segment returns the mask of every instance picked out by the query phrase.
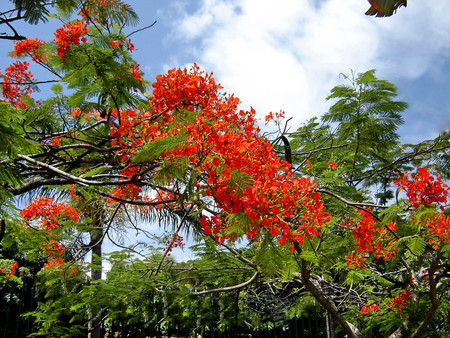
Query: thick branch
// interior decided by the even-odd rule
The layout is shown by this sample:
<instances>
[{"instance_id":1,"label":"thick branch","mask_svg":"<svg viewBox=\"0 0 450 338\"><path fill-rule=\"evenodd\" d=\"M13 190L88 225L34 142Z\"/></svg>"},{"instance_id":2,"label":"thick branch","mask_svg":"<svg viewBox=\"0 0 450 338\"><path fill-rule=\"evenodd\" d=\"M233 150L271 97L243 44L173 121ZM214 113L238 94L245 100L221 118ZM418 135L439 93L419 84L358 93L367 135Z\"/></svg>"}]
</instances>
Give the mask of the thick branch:
<instances>
[{"instance_id":1,"label":"thick branch","mask_svg":"<svg viewBox=\"0 0 450 338\"><path fill-rule=\"evenodd\" d=\"M430 287L429 294L432 306L430 307L426 316L420 325L410 337L415 338L421 337L430 323L437 310L439 306L439 302L437 298L437 286L439 279L435 277L435 273L438 267L439 263L439 259L437 257L429 269L429 283Z\"/></svg>"},{"instance_id":2,"label":"thick branch","mask_svg":"<svg viewBox=\"0 0 450 338\"><path fill-rule=\"evenodd\" d=\"M5 221L3 218L0 222L0 244L4 236L6 227Z\"/></svg>"},{"instance_id":3,"label":"thick branch","mask_svg":"<svg viewBox=\"0 0 450 338\"><path fill-rule=\"evenodd\" d=\"M327 298L314 284L309 278L310 272L307 267L307 262L302 259L301 262L301 267L300 280L303 285L312 295L331 315L337 322L347 335L351 338L358 338L363 337L357 328L343 318L333 301Z\"/></svg>"}]
</instances>

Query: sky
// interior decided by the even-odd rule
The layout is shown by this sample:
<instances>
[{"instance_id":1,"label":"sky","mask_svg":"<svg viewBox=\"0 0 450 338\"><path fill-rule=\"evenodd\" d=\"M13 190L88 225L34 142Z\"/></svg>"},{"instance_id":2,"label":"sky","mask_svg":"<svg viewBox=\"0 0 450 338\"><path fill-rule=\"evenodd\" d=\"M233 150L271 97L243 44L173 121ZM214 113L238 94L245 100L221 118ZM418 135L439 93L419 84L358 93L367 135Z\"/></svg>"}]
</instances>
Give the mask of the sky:
<instances>
[{"instance_id":1,"label":"sky","mask_svg":"<svg viewBox=\"0 0 450 338\"><path fill-rule=\"evenodd\" d=\"M254 107L261 119L270 112L285 111L287 117L292 117L290 124L292 132L309 118L325 113L332 103L325 99L334 86L345 83L340 73L361 72L376 68L378 78L390 81L398 87L399 99L407 102L410 106L404 114L405 123L399 130L403 144L437 137L441 132L450 130L450 22L448 15L448 0L409 0L407 9L402 6L394 16L387 18L376 18L363 15L370 5L364 0L127 0L141 18L138 26L127 29L128 33L157 21L153 27L136 33L131 36L136 49L134 56L149 81L157 75L175 67L188 67L195 62L207 72L211 72L227 93L233 93L242 100L242 109ZM32 38L53 39L52 32L60 25L51 22L40 26L20 25L20 33ZM13 48L10 41L0 41L0 69L4 70L8 63L7 52ZM7 4L3 0L0 9L4 9Z\"/></svg>"},{"instance_id":2,"label":"sky","mask_svg":"<svg viewBox=\"0 0 450 338\"><path fill-rule=\"evenodd\" d=\"M423 139L435 137L441 132L450 129L450 81L450 21L446 12L448 0L427 1L421 0L410 0L407 8L402 7L394 16L387 18L376 18L363 15L369 6L366 0L285 0L278 1L260 0L185 0L181 1L152 1L150 6L146 1L129 1L141 16L141 26L157 20L157 24L151 29L134 35L135 42L147 41L136 55L142 69L152 75L173 67L182 67L196 62L205 70L213 73L226 92L233 93L242 100L244 109L253 106L261 118L271 111L285 110L287 117L292 117L292 131L309 118L323 114L333 102L324 100L334 86L345 82L339 73L361 72L376 68L378 77L394 83L399 88L399 99L407 102L410 106L404 115L406 122L400 131L403 142L418 142Z\"/></svg>"}]
</instances>

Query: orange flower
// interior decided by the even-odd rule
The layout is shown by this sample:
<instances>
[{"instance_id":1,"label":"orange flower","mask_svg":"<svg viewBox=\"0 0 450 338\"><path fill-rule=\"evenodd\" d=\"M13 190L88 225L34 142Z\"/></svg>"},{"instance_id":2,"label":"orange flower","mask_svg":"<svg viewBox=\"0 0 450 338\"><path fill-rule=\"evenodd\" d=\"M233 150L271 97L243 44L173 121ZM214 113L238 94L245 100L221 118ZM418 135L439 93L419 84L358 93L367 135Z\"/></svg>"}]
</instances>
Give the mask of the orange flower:
<instances>
[{"instance_id":1,"label":"orange flower","mask_svg":"<svg viewBox=\"0 0 450 338\"><path fill-rule=\"evenodd\" d=\"M113 40L109 40L110 45L111 45L114 50L118 48L121 42L120 40L116 40L116 41Z\"/></svg>"}]
</instances>

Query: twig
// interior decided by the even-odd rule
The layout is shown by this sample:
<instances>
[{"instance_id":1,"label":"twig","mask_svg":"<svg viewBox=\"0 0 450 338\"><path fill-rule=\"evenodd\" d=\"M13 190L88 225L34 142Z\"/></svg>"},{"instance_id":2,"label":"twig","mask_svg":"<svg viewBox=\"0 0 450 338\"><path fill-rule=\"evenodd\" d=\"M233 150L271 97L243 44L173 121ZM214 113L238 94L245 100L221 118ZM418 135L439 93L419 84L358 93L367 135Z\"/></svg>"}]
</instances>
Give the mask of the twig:
<instances>
[{"instance_id":1,"label":"twig","mask_svg":"<svg viewBox=\"0 0 450 338\"><path fill-rule=\"evenodd\" d=\"M151 24L149 25L134 31L127 35L125 38L127 38L136 33L149 28L153 27L156 23L157 22L156 20Z\"/></svg>"},{"instance_id":2,"label":"twig","mask_svg":"<svg viewBox=\"0 0 450 338\"><path fill-rule=\"evenodd\" d=\"M249 285L255 281L259 274L257 270L254 275L247 281L243 283L234 286L207 290L192 293L192 294L197 296L202 295L214 293L232 291L241 289Z\"/></svg>"}]
</instances>

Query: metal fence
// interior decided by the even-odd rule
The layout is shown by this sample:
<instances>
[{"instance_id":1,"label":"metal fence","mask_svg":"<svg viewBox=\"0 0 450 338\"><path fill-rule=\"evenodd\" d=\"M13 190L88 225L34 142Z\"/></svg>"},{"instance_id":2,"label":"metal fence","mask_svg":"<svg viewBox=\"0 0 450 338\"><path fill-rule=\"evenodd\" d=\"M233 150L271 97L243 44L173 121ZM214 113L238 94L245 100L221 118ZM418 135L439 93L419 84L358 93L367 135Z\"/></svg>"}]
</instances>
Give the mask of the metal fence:
<instances>
[{"instance_id":1,"label":"metal fence","mask_svg":"<svg viewBox=\"0 0 450 338\"><path fill-rule=\"evenodd\" d=\"M134 338L155 337L211 337L215 338L242 337L261 337L292 338L296 337L309 338L316 338L327 337L327 327L325 317L319 313L312 313L305 317L286 320L281 324L272 328L257 330L246 327L236 326L227 331L220 331L216 324L212 322L201 327L187 327L182 323L163 329L157 322L140 325L135 323L129 324L126 318L109 323L108 328L101 327L101 337L130 337ZM35 298L35 287L33 282L26 282L19 288L12 283L10 287L3 286L0 290L1 303L0 312L0 338L19 338L26 337L37 331L33 316L23 316L26 312L34 311L37 306ZM86 327L86 332L80 336L87 337L88 332ZM343 337L343 335L337 335L333 333L333 337Z\"/></svg>"}]
</instances>

